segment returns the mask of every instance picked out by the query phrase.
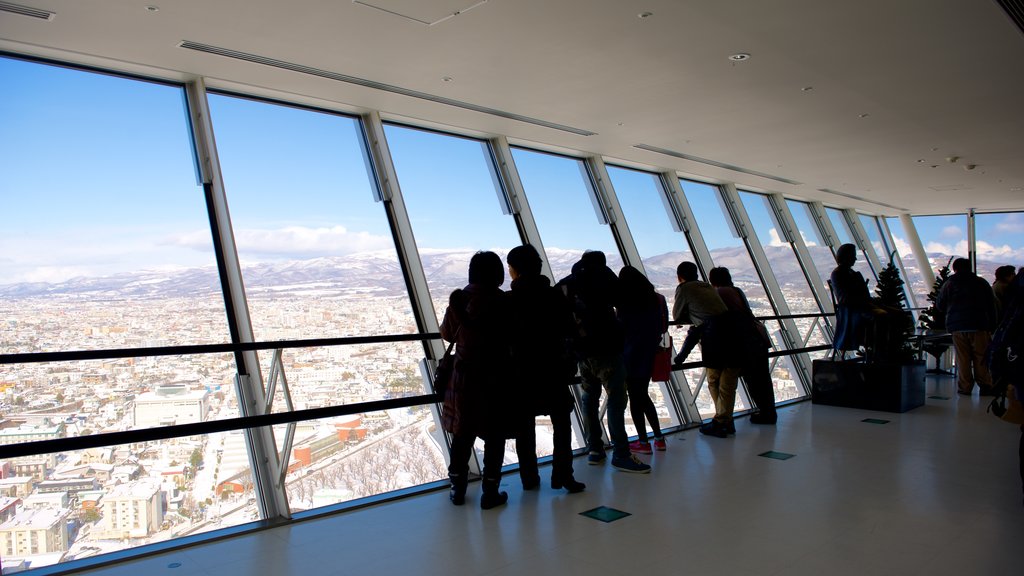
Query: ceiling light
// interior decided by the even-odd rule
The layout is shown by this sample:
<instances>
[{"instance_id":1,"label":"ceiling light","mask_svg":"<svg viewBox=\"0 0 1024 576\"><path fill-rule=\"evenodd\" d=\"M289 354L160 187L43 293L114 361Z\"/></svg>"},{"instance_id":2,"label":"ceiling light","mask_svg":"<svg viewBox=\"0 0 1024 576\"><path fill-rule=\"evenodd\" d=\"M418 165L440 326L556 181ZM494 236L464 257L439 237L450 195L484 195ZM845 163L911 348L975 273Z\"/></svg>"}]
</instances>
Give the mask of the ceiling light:
<instances>
[{"instance_id":1,"label":"ceiling light","mask_svg":"<svg viewBox=\"0 0 1024 576\"><path fill-rule=\"evenodd\" d=\"M737 62L741 62L750 59L751 55L748 53L736 53L728 57L730 61Z\"/></svg>"},{"instance_id":2,"label":"ceiling light","mask_svg":"<svg viewBox=\"0 0 1024 576\"><path fill-rule=\"evenodd\" d=\"M807 92L813 90L813 86L805 86L801 88L801 91Z\"/></svg>"},{"instance_id":3,"label":"ceiling light","mask_svg":"<svg viewBox=\"0 0 1024 576\"><path fill-rule=\"evenodd\" d=\"M947 163L955 163L959 160L959 156L951 156L946 158Z\"/></svg>"},{"instance_id":4,"label":"ceiling light","mask_svg":"<svg viewBox=\"0 0 1024 576\"><path fill-rule=\"evenodd\" d=\"M919 159L918 158L917 163L923 163L927 160L923 159Z\"/></svg>"},{"instance_id":5,"label":"ceiling light","mask_svg":"<svg viewBox=\"0 0 1024 576\"><path fill-rule=\"evenodd\" d=\"M638 14L638 18L643 19L649 18L649 17L653 16L653 12L646 11Z\"/></svg>"},{"instance_id":6,"label":"ceiling light","mask_svg":"<svg viewBox=\"0 0 1024 576\"><path fill-rule=\"evenodd\" d=\"M441 79L445 82L452 82L453 80L453 78L449 76L446 76Z\"/></svg>"},{"instance_id":7,"label":"ceiling light","mask_svg":"<svg viewBox=\"0 0 1024 576\"><path fill-rule=\"evenodd\" d=\"M867 113L860 113L858 117L863 119L869 117L869 114Z\"/></svg>"},{"instance_id":8,"label":"ceiling light","mask_svg":"<svg viewBox=\"0 0 1024 576\"><path fill-rule=\"evenodd\" d=\"M150 12L157 12L161 9L157 6L153 5L146 5L145 9Z\"/></svg>"},{"instance_id":9,"label":"ceiling light","mask_svg":"<svg viewBox=\"0 0 1024 576\"><path fill-rule=\"evenodd\" d=\"M1008 190L1012 192L1017 192L1024 191L1024 188L1020 187L1012 187Z\"/></svg>"}]
</instances>

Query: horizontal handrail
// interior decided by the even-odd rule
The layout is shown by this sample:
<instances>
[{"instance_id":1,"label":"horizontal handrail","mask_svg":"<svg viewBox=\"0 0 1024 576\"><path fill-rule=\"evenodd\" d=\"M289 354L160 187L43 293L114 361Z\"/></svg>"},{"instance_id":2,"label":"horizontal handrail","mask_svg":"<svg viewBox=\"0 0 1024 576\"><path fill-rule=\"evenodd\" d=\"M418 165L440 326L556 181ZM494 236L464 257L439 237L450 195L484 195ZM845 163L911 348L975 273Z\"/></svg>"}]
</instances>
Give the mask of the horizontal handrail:
<instances>
[{"instance_id":1,"label":"horizontal handrail","mask_svg":"<svg viewBox=\"0 0 1024 576\"><path fill-rule=\"evenodd\" d=\"M443 400L437 393L406 397L276 413L142 429L36 441L5 445L0 445L0 460L4 459L94 448L140 442L147 442L284 424L436 403ZM322 339L297 341L250 343L237 345L247 350L266 349L281 347L308 347L312 345L330 345L323 342L341 343L366 342L412 341L440 337L436 333L394 337L369 337ZM781 350L768 353L769 357L783 356L832 349L829 344L789 350ZM673 363L672 370L704 368L704 362ZM154 350L178 349L183 347L169 347ZM219 348L223 345L211 345Z\"/></svg>"},{"instance_id":2,"label":"horizontal handrail","mask_svg":"<svg viewBox=\"0 0 1024 576\"><path fill-rule=\"evenodd\" d=\"M368 336L251 342L253 343L191 345L113 349L0 354L0 365L20 363L32 363L91 360L180 355L245 352L249 351L362 344L421 341L441 338L439 333L423 333L421 334Z\"/></svg>"},{"instance_id":3,"label":"horizontal handrail","mask_svg":"<svg viewBox=\"0 0 1024 576\"><path fill-rule=\"evenodd\" d=\"M66 451L79 450L132 443L153 441L276 425L399 408L428 404L441 400L437 394L428 394L408 397L318 408L167 426L161 427L28 442L18 444L0 445L0 459L4 459Z\"/></svg>"},{"instance_id":4,"label":"horizontal handrail","mask_svg":"<svg viewBox=\"0 0 1024 576\"><path fill-rule=\"evenodd\" d=\"M764 321L777 320L794 319L811 318L828 317L835 316L835 313L809 313L807 314L794 314L784 315L762 316L755 316L755 320ZM669 326L683 326L688 325L691 323L678 321L670 321Z\"/></svg>"}]
</instances>

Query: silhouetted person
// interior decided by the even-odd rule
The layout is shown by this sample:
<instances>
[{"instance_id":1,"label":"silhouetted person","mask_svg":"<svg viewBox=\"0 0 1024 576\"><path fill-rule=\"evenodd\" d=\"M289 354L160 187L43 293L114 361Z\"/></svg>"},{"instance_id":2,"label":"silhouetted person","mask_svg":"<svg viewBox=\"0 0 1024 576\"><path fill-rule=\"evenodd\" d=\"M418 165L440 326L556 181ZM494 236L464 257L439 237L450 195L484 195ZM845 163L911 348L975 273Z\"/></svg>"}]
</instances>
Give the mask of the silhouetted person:
<instances>
[{"instance_id":1,"label":"silhouetted person","mask_svg":"<svg viewBox=\"0 0 1024 576\"><path fill-rule=\"evenodd\" d=\"M682 363L697 344L701 344L702 361L707 369L708 389L715 406L715 415L710 422L699 427L702 434L723 438L735 433L733 418L736 390L743 363L736 349L737 335L734 319L718 292L711 284L699 280L697 265L691 262L682 262L677 268L677 286L673 308L673 318L679 322L693 325L688 332L681 351L675 358L675 362Z\"/></svg>"},{"instance_id":2,"label":"silhouetted person","mask_svg":"<svg viewBox=\"0 0 1024 576\"><path fill-rule=\"evenodd\" d=\"M832 271L829 282L836 302L836 329L833 341L833 349L843 351L853 351L866 344L866 334L871 314L871 300L866 281L861 273L853 269L857 259L857 248L852 244L843 244L836 251L837 267Z\"/></svg>"},{"instance_id":3,"label":"silhouetted person","mask_svg":"<svg viewBox=\"0 0 1024 576\"><path fill-rule=\"evenodd\" d=\"M667 330L668 312L664 297L657 293L653 285L640 271L631 266L625 266L619 272L620 298L618 314L625 332L625 342L624 355L626 371L626 382L631 416L639 438L629 446L632 452L652 454L652 447L648 440L645 420L649 421L654 438L655 449L665 450L666 446L656 409L648 391L653 371L654 359L660 345L662 334Z\"/></svg>"},{"instance_id":4,"label":"silhouetted person","mask_svg":"<svg viewBox=\"0 0 1024 576\"><path fill-rule=\"evenodd\" d=\"M996 268L994 275L994 281L992 285L992 289L996 299L997 309L997 318L1001 320L1009 304L1010 288L1015 276L1016 271L1013 266L1007 265Z\"/></svg>"},{"instance_id":5,"label":"silhouetted person","mask_svg":"<svg viewBox=\"0 0 1024 576\"><path fill-rule=\"evenodd\" d=\"M751 399L757 411L749 417L750 423L773 425L777 422L777 417L768 351L771 345L763 325L755 318L745 293L734 285L728 268L718 267L709 271L709 279L728 308L738 316L737 322L741 335L738 344L741 348L742 371L741 375L745 382Z\"/></svg>"},{"instance_id":6,"label":"silhouetted person","mask_svg":"<svg viewBox=\"0 0 1024 576\"><path fill-rule=\"evenodd\" d=\"M509 383L507 371L495 368L510 366L508 316L506 294L499 288L504 280L504 267L500 258L493 252L478 252L471 259L469 266L469 283L465 288L453 291L441 326L441 337L456 343L454 373L445 395L442 411L442 427L452 434L449 471L451 501L458 506L464 503L468 479L468 464L477 436L484 441L483 471L481 508L487 509L507 503L508 493L499 490L506 434L511 426L511 414L507 403Z\"/></svg>"},{"instance_id":7,"label":"silhouetted person","mask_svg":"<svg viewBox=\"0 0 1024 576\"><path fill-rule=\"evenodd\" d=\"M582 380L585 430L589 453L588 464L601 465L606 459L599 411L602 387L608 395L607 410L608 427L613 445L612 465L617 469L628 472L645 473L650 472L650 466L638 460L630 451L624 421L627 397L623 356L624 340L623 331L614 307L618 299L618 277L607 267L604 252L589 251L575 264L570 275L559 282L559 286L572 304L576 325L574 344Z\"/></svg>"},{"instance_id":8,"label":"silhouetted person","mask_svg":"<svg viewBox=\"0 0 1024 576\"><path fill-rule=\"evenodd\" d=\"M506 258L511 284L508 294L514 391L519 397L520 418L516 425L516 448L524 490L539 487L540 480L537 463L535 429L535 415L550 414L553 447L551 485L555 489L566 488L571 494L583 491L586 485L575 480L573 470L571 413L573 409L573 399L570 387L577 370L570 346L574 330L574 321L569 303L560 291L552 286L550 279L541 274L542 261L536 249L528 244L511 249Z\"/></svg>"},{"instance_id":9,"label":"silhouetted person","mask_svg":"<svg viewBox=\"0 0 1024 576\"><path fill-rule=\"evenodd\" d=\"M984 358L986 350L991 340L991 334L996 326L996 303L994 294L988 282L974 273L969 260L957 257L952 264L953 273L944 284L936 300L936 311L944 316L946 329L952 334L956 358L958 378L958 393L970 396L976 381L982 395L992 395L992 379Z\"/></svg>"}]
</instances>

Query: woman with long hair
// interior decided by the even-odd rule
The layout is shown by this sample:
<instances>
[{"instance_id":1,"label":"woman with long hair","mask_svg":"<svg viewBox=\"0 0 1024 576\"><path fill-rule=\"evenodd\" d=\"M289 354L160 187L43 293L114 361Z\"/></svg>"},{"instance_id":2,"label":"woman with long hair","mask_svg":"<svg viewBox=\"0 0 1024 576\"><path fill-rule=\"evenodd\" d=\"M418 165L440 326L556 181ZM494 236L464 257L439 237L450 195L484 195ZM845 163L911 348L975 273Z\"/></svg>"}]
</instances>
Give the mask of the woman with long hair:
<instances>
[{"instance_id":1,"label":"woman with long hair","mask_svg":"<svg viewBox=\"0 0 1024 576\"><path fill-rule=\"evenodd\" d=\"M655 291L653 284L638 270L631 266L624 266L619 273L619 284L618 315L625 333L624 357L626 368L626 381L631 416L639 438L630 444L631 452L646 454L652 453L652 448L647 435L646 422L649 422L654 436L654 449L664 451L666 447L656 409L649 394L649 384L651 380L655 358L662 336L668 325L668 311L665 299Z\"/></svg>"}]
</instances>

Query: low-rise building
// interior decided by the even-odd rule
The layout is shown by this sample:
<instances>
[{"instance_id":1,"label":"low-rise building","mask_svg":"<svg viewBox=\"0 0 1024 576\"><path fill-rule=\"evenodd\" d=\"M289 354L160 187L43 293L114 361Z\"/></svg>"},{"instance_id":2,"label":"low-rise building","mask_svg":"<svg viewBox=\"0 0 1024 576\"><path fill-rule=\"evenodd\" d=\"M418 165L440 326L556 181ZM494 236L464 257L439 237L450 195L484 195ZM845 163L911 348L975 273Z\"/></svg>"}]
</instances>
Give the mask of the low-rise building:
<instances>
[{"instance_id":1,"label":"low-rise building","mask_svg":"<svg viewBox=\"0 0 1024 576\"><path fill-rule=\"evenodd\" d=\"M208 394L206 390L190 390L185 384L169 384L159 386L153 391L140 394L134 400L134 420L136 428L146 428L204 421L209 410L208 399Z\"/></svg>"},{"instance_id":2,"label":"low-rise building","mask_svg":"<svg viewBox=\"0 0 1024 576\"><path fill-rule=\"evenodd\" d=\"M15 556L17 557L66 552L69 546L67 519L70 512L66 509L38 508L22 508L10 519L0 525L0 555L7 557Z\"/></svg>"},{"instance_id":3,"label":"low-rise building","mask_svg":"<svg viewBox=\"0 0 1024 576\"><path fill-rule=\"evenodd\" d=\"M163 500L158 480L145 479L112 487L102 499L103 526L101 530L106 538L141 538L158 531L163 521Z\"/></svg>"}]
</instances>

